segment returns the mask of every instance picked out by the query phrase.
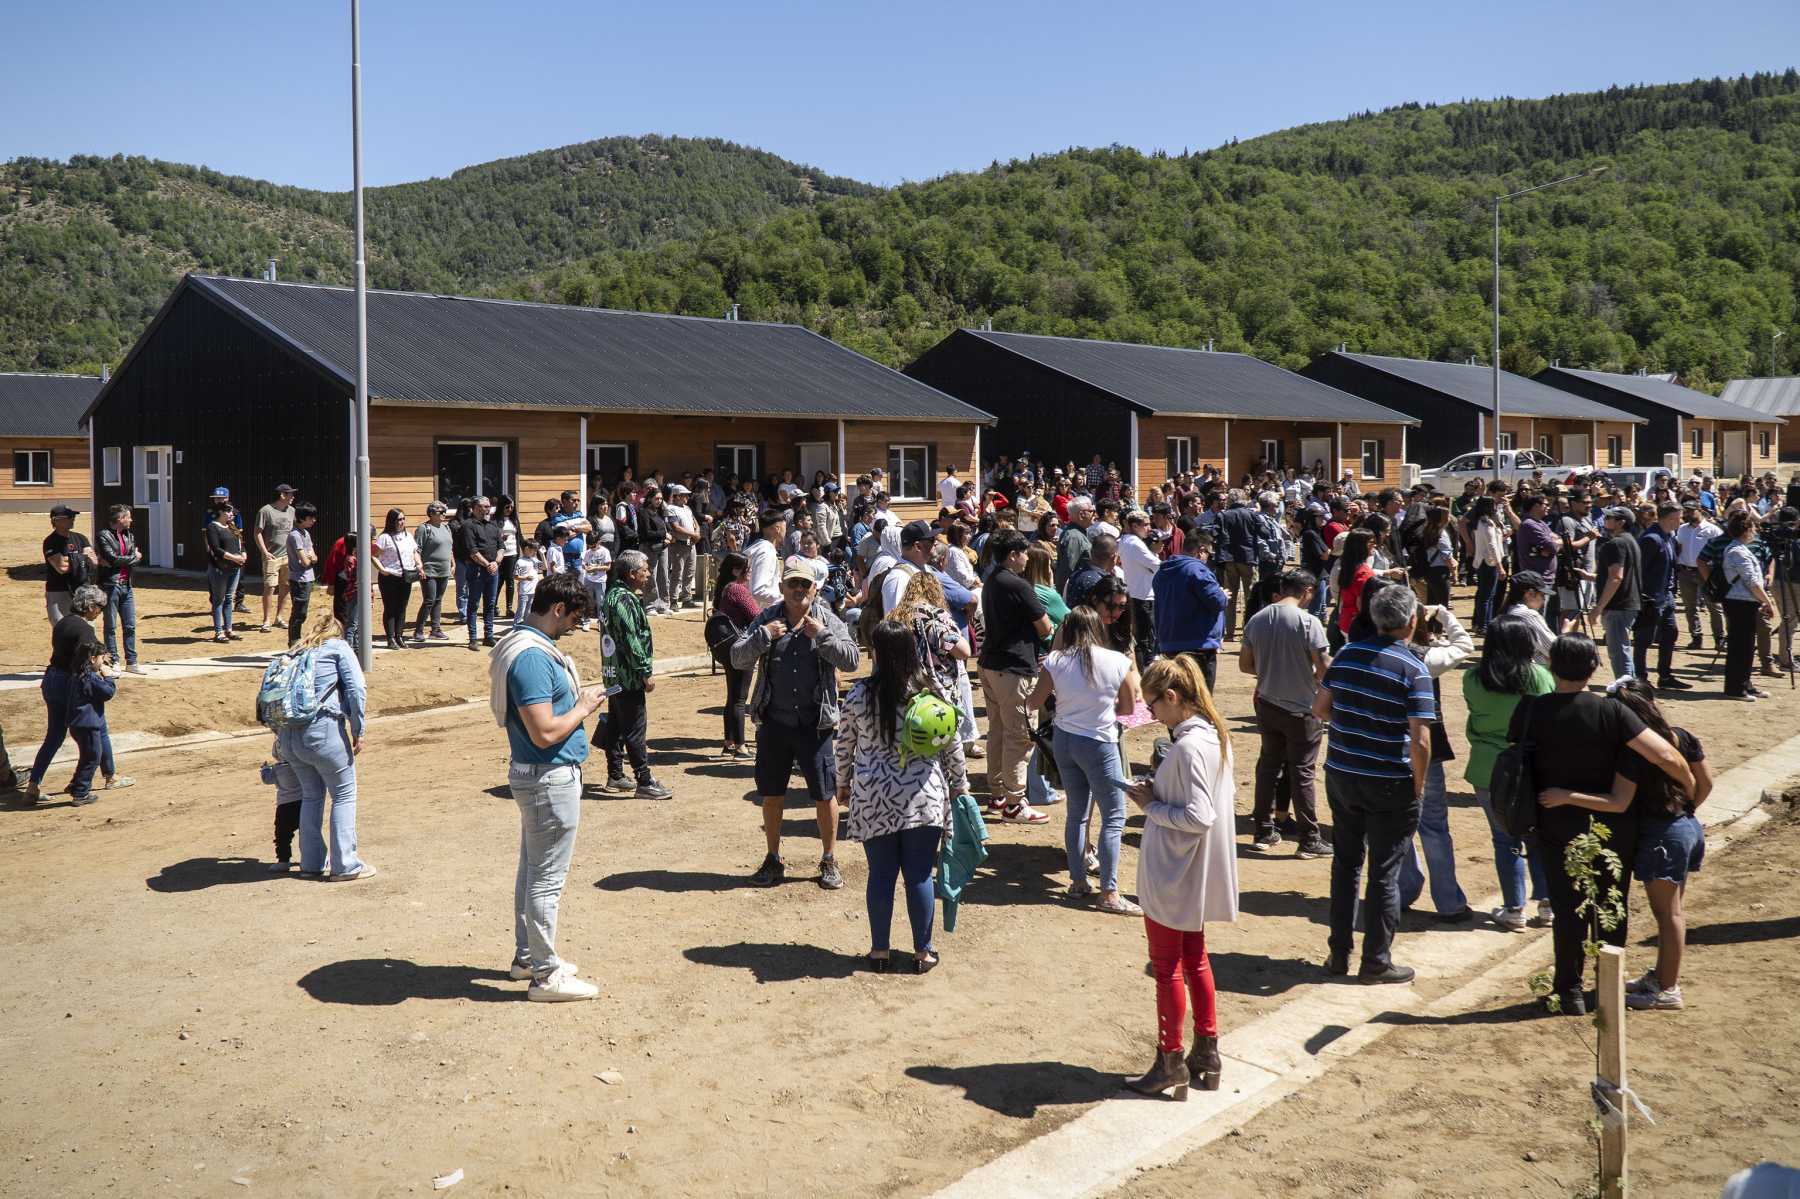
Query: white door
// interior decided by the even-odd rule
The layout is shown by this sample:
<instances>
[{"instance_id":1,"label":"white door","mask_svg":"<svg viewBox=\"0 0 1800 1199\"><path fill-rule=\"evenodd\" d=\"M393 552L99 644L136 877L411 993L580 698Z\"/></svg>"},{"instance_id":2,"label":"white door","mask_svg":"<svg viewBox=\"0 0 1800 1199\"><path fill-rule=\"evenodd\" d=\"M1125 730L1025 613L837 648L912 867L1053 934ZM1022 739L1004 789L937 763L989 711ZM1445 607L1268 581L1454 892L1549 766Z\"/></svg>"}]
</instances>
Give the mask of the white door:
<instances>
[{"instance_id":1,"label":"white door","mask_svg":"<svg viewBox=\"0 0 1800 1199\"><path fill-rule=\"evenodd\" d=\"M797 443L799 476L803 486L810 486L816 472L823 471L829 475L831 471L831 446L829 442Z\"/></svg>"},{"instance_id":2,"label":"white door","mask_svg":"<svg viewBox=\"0 0 1800 1199\"><path fill-rule=\"evenodd\" d=\"M1301 470L1309 472L1313 470L1315 463L1323 464L1324 478L1335 478L1336 473L1331 466L1332 450L1332 439L1328 437L1309 437L1300 439L1300 461L1294 465Z\"/></svg>"},{"instance_id":3,"label":"white door","mask_svg":"<svg viewBox=\"0 0 1800 1199\"><path fill-rule=\"evenodd\" d=\"M1589 434L1564 434L1562 438L1562 451L1561 464L1566 466L1593 465Z\"/></svg>"},{"instance_id":4,"label":"white door","mask_svg":"<svg viewBox=\"0 0 1800 1199\"><path fill-rule=\"evenodd\" d=\"M1721 433L1722 458L1720 468L1720 477L1739 478L1748 469L1749 459L1748 449L1749 443L1747 430L1726 430Z\"/></svg>"},{"instance_id":5,"label":"white door","mask_svg":"<svg viewBox=\"0 0 1800 1199\"><path fill-rule=\"evenodd\" d=\"M173 510L171 495L173 454L170 446L136 447L134 453L134 507L146 509L147 566L169 568L174 565Z\"/></svg>"}]
</instances>

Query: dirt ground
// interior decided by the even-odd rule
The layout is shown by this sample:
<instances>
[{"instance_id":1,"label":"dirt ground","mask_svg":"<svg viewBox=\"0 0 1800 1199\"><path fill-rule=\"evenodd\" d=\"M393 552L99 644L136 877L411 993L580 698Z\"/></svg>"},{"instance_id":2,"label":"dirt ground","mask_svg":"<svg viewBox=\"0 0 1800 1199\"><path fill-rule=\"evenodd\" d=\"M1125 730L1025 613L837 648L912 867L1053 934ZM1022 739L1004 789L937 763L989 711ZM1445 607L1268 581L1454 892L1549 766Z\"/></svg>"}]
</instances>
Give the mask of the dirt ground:
<instances>
[{"instance_id":1,"label":"dirt ground","mask_svg":"<svg viewBox=\"0 0 1800 1199\"><path fill-rule=\"evenodd\" d=\"M1049 828L994 827L990 859L932 976L872 976L856 969L868 944L860 851L842 846L847 887L834 895L812 885L817 836L804 792L789 796L789 884L767 893L743 885L763 852L749 766L717 760L723 679L700 674L662 679L650 702L652 760L677 797L661 805L591 793L563 905L559 948L604 990L596 1003L540 1008L506 978L518 819L504 787L505 741L481 708L423 711L485 691L485 655L440 649L379 657L369 683L377 720L360 763L359 841L381 876L362 884L320 884L269 875L272 792L257 781L265 737L125 756L138 785L89 807L0 808L0 898L13 932L0 947L0 1077L0 1194L242 1194L234 1179L284 1194L387 1195L429 1191L432 1176L465 1169L464 1194L920 1195L1100 1102L1148 1060L1155 1020L1141 927L1064 901L1060 806ZM1225 1026L1240 1024L1318 982L1329 862L1254 855L1239 847L1244 917L1208 931ZM1546 1023L1408 1028L1378 1051L1412 1045L1417 1108L1499 1128L1512 1096L1534 1095ZM127 680L111 713L114 731L244 727L255 683L251 670L180 680ZM1772 704L1684 701L1672 714L1701 737L1719 771L1792 734L1800 702L1783 687ZM1478 905L1496 892L1485 822L1453 765L1451 818L1462 884ZM42 664L41 582L0 581L0 658ZM1219 699L1236 736L1240 842L1246 841L1255 748L1247 683L1222 661ZM1667 1028L1744 1036L1738 1000L1698 958L1686 1013ZM27 761L44 724L34 688L0 693L0 713L15 760ZM206 617L184 590L144 590L150 636L191 635ZM1464 1036L1513 1038L1458 1087L1438 1092ZM1734 1102L1779 1104L1774 1088L1715 1050L1709 1068L1734 1079ZM1261 1156L1322 1162L1313 1116L1299 1138L1273 1127ZM657 622L662 655L698 650L697 619ZM1751 943L1788 975L1795 976L1793 941ZM40 535L0 517L0 547L34 548ZM1652 1049L1633 1050L1652 1102L1664 1091ZM1130 891L1141 822L1132 820L1120 874ZM1445 686L1452 739L1462 746L1460 688ZM1460 935L1410 915L1404 938ZM596 637L574 639L584 671L598 670ZM1176 1177L1203 1184L1223 1165L1210 1159ZM1306 1164L1285 1188L1333 1185ZM1128 740L1138 764L1148 761L1150 729ZM173 657L205 654L199 642L169 647ZM1694 678L1707 658L1682 656ZM1573 1103L1580 1077L1562 1070Z\"/></svg>"}]
</instances>

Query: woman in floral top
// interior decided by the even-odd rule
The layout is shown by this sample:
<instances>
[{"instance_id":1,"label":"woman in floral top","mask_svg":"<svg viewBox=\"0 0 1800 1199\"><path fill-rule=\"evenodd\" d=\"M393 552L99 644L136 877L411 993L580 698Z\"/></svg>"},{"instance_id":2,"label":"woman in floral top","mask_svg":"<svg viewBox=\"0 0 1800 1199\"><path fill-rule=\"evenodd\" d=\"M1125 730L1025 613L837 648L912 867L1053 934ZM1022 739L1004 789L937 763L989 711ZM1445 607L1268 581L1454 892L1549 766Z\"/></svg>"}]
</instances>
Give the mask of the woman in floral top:
<instances>
[{"instance_id":1,"label":"woman in floral top","mask_svg":"<svg viewBox=\"0 0 1800 1199\"><path fill-rule=\"evenodd\" d=\"M871 636L872 672L852 688L842 707L835 743L839 801L848 809L848 836L862 843L869 865L866 899L871 932L870 968L879 973L890 969L890 934L895 882L904 875L907 909L913 937L915 973L926 973L940 960L931 942L936 901L932 875L940 842L949 821L951 800L968 787L961 741L953 737L936 757L912 757L902 766L899 750L906 705L923 690L945 697L922 671L912 630L895 619L880 622Z\"/></svg>"},{"instance_id":2,"label":"woman in floral top","mask_svg":"<svg viewBox=\"0 0 1800 1199\"><path fill-rule=\"evenodd\" d=\"M977 744L973 713L960 704L961 677L966 668L962 664L973 656L973 651L948 611L942 587L930 571L917 571L908 583L893 617L912 631L920 669L933 684L933 688L959 710L959 739L966 744Z\"/></svg>"}]
</instances>

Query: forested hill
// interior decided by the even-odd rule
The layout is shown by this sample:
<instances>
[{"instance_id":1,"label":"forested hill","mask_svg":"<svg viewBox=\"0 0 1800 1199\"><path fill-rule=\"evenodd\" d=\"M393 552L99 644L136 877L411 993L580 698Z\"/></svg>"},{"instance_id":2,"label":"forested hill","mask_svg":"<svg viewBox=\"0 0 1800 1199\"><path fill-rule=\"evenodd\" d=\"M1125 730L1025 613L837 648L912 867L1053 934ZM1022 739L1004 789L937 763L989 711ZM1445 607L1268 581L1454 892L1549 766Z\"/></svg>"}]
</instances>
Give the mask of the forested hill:
<instances>
[{"instance_id":1,"label":"forested hill","mask_svg":"<svg viewBox=\"0 0 1800 1199\"><path fill-rule=\"evenodd\" d=\"M1590 368L1672 370L1713 391L1728 377L1768 371L1771 332L1786 331L1783 347L1800 345L1795 296L1800 280L1800 74L1789 72L1529 100L1403 106L1174 157L1125 149L1074 150L784 213L751 230L726 230L550 271L516 294L580 303L710 314L735 298L749 318L799 321L889 363L902 364L956 326L991 318L999 329L1190 345L1207 340L1294 367L1341 341L1357 351L1488 360L1492 197L1603 164L1607 173L1507 203L1503 241L1503 364L1530 373L1552 359Z\"/></svg>"},{"instance_id":2,"label":"forested hill","mask_svg":"<svg viewBox=\"0 0 1800 1199\"><path fill-rule=\"evenodd\" d=\"M24 158L0 166L0 370L89 368L120 359L184 271L259 275L267 258L278 258L281 278L348 283L352 266L349 194L305 190L142 158L115 156L57 162ZM875 189L724 141L622 136L470 167L445 178L366 191L371 283L380 287L484 292L523 274L584 258L609 247L642 247L670 237L694 237L839 195L871 195Z\"/></svg>"}]
</instances>

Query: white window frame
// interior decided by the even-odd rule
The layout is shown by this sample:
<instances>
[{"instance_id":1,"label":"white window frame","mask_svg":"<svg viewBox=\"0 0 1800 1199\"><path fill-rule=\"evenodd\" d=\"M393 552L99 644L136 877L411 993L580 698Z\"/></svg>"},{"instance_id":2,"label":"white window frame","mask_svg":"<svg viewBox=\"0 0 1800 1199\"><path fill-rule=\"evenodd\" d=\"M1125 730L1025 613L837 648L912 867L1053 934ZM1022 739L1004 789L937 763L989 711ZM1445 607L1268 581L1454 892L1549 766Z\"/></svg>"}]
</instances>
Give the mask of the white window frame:
<instances>
[{"instance_id":1,"label":"white window frame","mask_svg":"<svg viewBox=\"0 0 1800 1199\"><path fill-rule=\"evenodd\" d=\"M121 481L122 447L102 447L102 486L119 486Z\"/></svg>"},{"instance_id":2,"label":"white window frame","mask_svg":"<svg viewBox=\"0 0 1800 1199\"><path fill-rule=\"evenodd\" d=\"M1280 469L1282 464L1281 441L1277 439L1260 439L1261 456L1267 469Z\"/></svg>"},{"instance_id":3,"label":"white window frame","mask_svg":"<svg viewBox=\"0 0 1800 1199\"><path fill-rule=\"evenodd\" d=\"M45 448L17 447L13 449L13 487L48 487L53 485L54 467L53 451ZM20 455L25 457L27 477L34 474L31 465L37 456L42 456L44 469L42 478L25 477L20 479Z\"/></svg>"},{"instance_id":4,"label":"white window frame","mask_svg":"<svg viewBox=\"0 0 1800 1199\"><path fill-rule=\"evenodd\" d=\"M759 472L762 464L758 460L758 451L755 443L729 443L721 442L714 445L714 456L715 474L718 474L717 458L720 451L731 451L734 468L720 476L721 481L730 474L736 474L741 481L747 478L757 483L760 487L761 481ZM742 453L748 453L752 468L747 472L735 467Z\"/></svg>"},{"instance_id":5,"label":"white window frame","mask_svg":"<svg viewBox=\"0 0 1800 1199\"><path fill-rule=\"evenodd\" d=\"M628 462L631 454L631 447L629 443L605 442L588 442L587 447L588 458L585 467L591 472L597 469L596 462L599 452L605 450L618 450L623 452ZM635 467L635 463L630 464Z\"/></svg>"},{"instance_id":6,"label":"white window frame","mask_svg":"<svg viewBox=\"0 0 1800 1199\"><path fill-rule=\"evenodd\" d=\"M1175 466L1169 473L1170 480L1183 473L1193 473L1193 461L1192 438L1187 436L1165 436L1165 467L1173 459Z\"/></svg>"},{"instance_id":7,"label":"white window frame","mask_svg":"<svg viewBox=\"0 0 1800 1199\"><path fill-rule=\"evenodd\" d=\"M1496 450L1501 451L1513 451L1517 449L1517 432L1504 431L1498 433Z\"/></svg>"},{"instance_id":8,"label":"white window frame","mask_svg":"<svg viewBox=\"0 0 1800 1199\"><path fill-rule=\"evenodd\" d=\"M502 489L510 488L510 446L507 442L476 439L440 439L433 444L433 498L446 502L438 492L438 487L441 481L436 459L437 451L444 447L467 446L476 448L475 485L479 486L483 472L482 465L486 452L497 449L500 453L500 470L499 475ZM490 503L494 503L496 496L486 496Z\"/></svg>"},{"instance_id":9,"label":"white window frame","mask_svg":"<svg viewBox=\"0 0 1800 1199\"><path fill-rule=\"evenodd\" d=\"M1704 457L1705 429L1701 426L1694 426L1691 431L1691 456L1698 459Z\"/></svg>"},{"instance_id":10,"label":"white window frame","mask_svg":"<svg viewBox=\"0 0 1800 1199\"><path fill-rule=\"evenodd\" d=\"M1772 435L1768 430L1758 431L1758 457L1765 460L1771 456L1772 444Z\"/></svg>"},{"instance_id":11,"label":"white window frame","mask_svg":"<svg viewBox=\"0 0 1800 1199\"><path fill-rule=\"evenodd\" d=\"M1608 467L1623 467L1623 437L1619 435L1606 435L1606 451Z\"/></svg>"},{"instance_id":12,"label":"white window frame","mask_svg":"<svg viewBox=\"0 0 1800 1199\"><path fill-rule=\"evenodd\" d=\"M895 471L894 466L896 457L904 458L905 453L917 450L922 464L919 476L926 490L932 490L930 446L926 443L892 443L887 446L886 464L889 474L890 497L893 502L935 502L935 495L902 495L897 490L904 477L903 471Z\"/></svg>"},{"instance_id":13,"label":"white window frame","mask_svg":"<svg viewBox=\"0 0 1800 1199\"><path fill-rule=\"evenodd\" d=\"M818 440L795 443L797 481L802 487L811 488L811 472L805 469L805 453L806 449L823 450L824 469L828 476L837 473L833 466L833 447L831 441Z\"/></svg>"},{"instance_id":14,"label":"white window frame","mask_svg":"<svg viewBox=\"0 0 1800 1199\"><path fill-rule=\"evenodd\" d=\"M1362 480L1383 479L1385 470L1385 456L1381 441L1377 439L1365 439L1360 442L1359 451L1359 475ZM1370 473L1367 468L1372 451L1378 470L1374 473Z\"/></svg>"},{"instance_id":15,"label":"white window frame","mask_svg":"<svg viewBox=\"0 0 1800 1199\"><path fill-rule=\"evenodd\" d=\"M1550 435L1538 435L1537 440L1536 450L1548 460L1553 462L1556 458L1552 448L1552 439Z\"/></svg>"}]
</instances>

